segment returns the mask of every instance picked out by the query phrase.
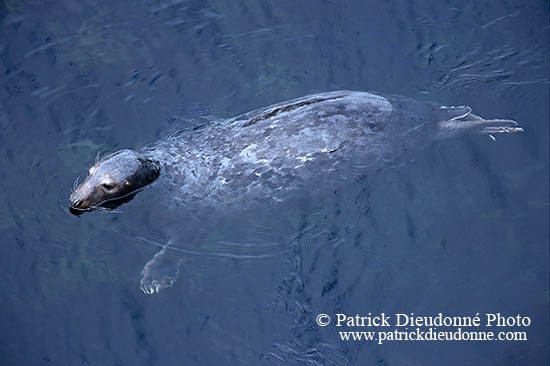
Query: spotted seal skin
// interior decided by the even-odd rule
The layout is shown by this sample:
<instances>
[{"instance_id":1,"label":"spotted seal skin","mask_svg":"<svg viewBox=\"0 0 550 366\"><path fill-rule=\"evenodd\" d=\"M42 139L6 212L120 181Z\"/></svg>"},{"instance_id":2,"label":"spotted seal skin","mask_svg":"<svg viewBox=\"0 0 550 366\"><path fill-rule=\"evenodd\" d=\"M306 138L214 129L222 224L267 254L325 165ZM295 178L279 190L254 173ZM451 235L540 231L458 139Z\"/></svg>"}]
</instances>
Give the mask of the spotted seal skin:
<instances>
[{"instance_id":1,"label":"spotted seal skin","mask_svg":"<svg viewBox=\"0 0 550 366\"><path fill-rule=\"evenodd\" d=\"M102 159L91 168L88 177L70 196L70 211L76 215L98 208L113 208L133 198L138 191L160 177L163 182L173 187L173 202L205 207L236 204L256 197L267 198L276 201L284 200L289 190L313 184L322 176L338 171L340 167L352 165L371 166L391 161L410 148L425 145L430 141L452 137L465 132L490 135L523 131L515 121L503 119L484 119L472 113L468 106L448 107L398 96L384 96L366 92L339 91L311 95L263 108L226 120L213 123L203 128L187 130L137 151L123 150ZM180 259L167 256L167 243L146 265L142 273L141 288L144 293L152 294L171 286L178 276Z\"/></svg>"}]
</instances>

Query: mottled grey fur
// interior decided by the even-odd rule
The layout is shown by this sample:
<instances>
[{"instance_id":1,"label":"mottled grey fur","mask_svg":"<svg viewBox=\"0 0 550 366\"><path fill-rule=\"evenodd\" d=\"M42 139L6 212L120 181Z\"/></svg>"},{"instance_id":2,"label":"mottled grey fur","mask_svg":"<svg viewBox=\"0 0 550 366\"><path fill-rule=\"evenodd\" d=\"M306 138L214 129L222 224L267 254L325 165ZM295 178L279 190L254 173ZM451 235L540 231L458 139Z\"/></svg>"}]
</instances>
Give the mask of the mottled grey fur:
<instances>
[{"instance_id":1,"label":"mottled grey fur","mask_svg":"<svg viewBox=\"0 0 550 366\"><path fill-rule=\"evenodd\" d=\"M100 206L104 203L116 203L116 196L106 191L105 181L120 185L125 198L132 195L160 175L160 179L171 188L171 202L191 207L213 207L239 205L248 200L262 199L276 202L284 200L288 192L318 182L323 177L339 171L343 167L371 167L390 161L404 151L436 139L451 137L463 132L490 134L521 131L516 122L509 120L486 120L472 113L468 106L442 107L434 103L420 102L397 96L386 97L366 92L339 91L312 95L256 110L231 119L213 123L202 128L185 130L139 151L124 150L104 158L91 168L89 177L71 194L71 208L78 213ZM179 261L167 255L166 246L145 265L140 286L145 293L152 294L172 285L177 277Z\"/></svg>"}]
</instances>

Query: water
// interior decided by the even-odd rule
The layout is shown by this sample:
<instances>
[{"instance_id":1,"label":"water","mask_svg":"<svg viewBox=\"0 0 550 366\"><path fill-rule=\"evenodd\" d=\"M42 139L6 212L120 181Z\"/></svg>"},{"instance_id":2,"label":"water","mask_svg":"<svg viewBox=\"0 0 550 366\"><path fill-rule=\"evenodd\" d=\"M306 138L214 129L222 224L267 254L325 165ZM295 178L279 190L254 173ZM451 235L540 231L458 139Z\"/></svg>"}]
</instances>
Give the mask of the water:
<instances>
[{"instance_id":1,"label":"water","mask_svg":"<svg viewBox=\"0 0 550 366\"><path fill-rule=\"evenodd\" d=\"M182 1L125 2L4 0L0 6L0 173L0 232L1 236L0 359L4 365L245 365L482 364L487 365L548 364L548 122L549 10L547 1L426 2L418 1L345 2L287 1L268 2ZM274 212L270 229L277 235L288 229L281 217L291 222L297 230L267 249L267 258L226 258L207 254L186 256L180 280L172 288L150 298L139 291L139 275L144 264L166 240L154 190L147 190L117 212L70 216L67 201L75 177L84 175L97 153L139 147L158 139L176 126L205 123L306 94L339 89L372 90L452 105L467 104L483 117L507 117L519 121L526 131L520 136L466 137L428 145L372 176L345 181L321 202L297 201L291 212ZM341 341L335 326L321 328L314 323L317 314L365 314L370 312L465 315L492 313L529 316L532 321L526 342L389 342ZM247 224L247 216L219 221L220 231L208 234L234 238Z\"/></svg>"}]
</instances>

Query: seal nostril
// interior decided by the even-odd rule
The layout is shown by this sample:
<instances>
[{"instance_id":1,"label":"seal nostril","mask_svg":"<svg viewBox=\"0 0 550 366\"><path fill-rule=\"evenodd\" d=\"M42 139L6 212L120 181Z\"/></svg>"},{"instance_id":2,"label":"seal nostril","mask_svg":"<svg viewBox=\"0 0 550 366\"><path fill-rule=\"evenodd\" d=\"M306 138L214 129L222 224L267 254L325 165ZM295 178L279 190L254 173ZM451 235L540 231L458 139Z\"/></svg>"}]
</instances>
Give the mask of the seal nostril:
<instances>
[{"instance_id":1,"label":"seal nostril","mask_svg":"<svg viewBox=\"0 0 550 366\"><path fill-rule=\"evenodd\" d=\"M85 212L85 211L82 207L84 202L80 199L75 197L71 197L70 200L69 212L76 216L78 216Z\"/></svg>"}]
</instances>

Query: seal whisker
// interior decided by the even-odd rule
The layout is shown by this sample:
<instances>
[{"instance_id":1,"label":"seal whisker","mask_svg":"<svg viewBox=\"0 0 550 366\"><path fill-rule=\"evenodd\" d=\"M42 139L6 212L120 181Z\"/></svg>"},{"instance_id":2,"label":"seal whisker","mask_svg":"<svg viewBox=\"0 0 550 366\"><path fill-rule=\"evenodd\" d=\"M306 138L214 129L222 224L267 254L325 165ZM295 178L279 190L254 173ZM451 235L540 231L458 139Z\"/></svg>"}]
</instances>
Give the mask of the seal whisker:
<instances>
[{"instance_id":1,"label":"seal whisker","mask_svg":"<svg viewBox=\"0 0 550 366\"><path fill-rule=\"evenodd\" d=\"M78 177L74 180L73 185L72 191L71 194L75 192L78 186L80 178L80 176L76 176Z\"/></svg>"},{"instance_id":2,"label":"seal whisker","mask_svg":"<svg viewBox=\"0 0 550 366\"><path fill-rule=\"evenodd\" d=\"M110 209L105 207L99 206L92 206L91 208L98 211L112 213L122 213L125 211L118 209Z\"/></svg>"}]
</instances>

